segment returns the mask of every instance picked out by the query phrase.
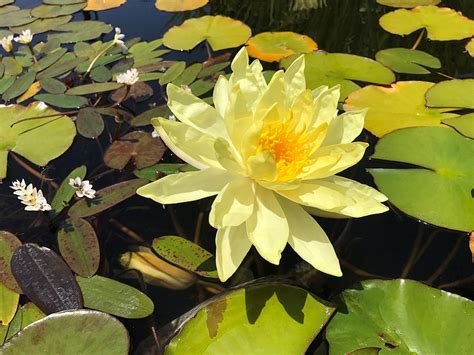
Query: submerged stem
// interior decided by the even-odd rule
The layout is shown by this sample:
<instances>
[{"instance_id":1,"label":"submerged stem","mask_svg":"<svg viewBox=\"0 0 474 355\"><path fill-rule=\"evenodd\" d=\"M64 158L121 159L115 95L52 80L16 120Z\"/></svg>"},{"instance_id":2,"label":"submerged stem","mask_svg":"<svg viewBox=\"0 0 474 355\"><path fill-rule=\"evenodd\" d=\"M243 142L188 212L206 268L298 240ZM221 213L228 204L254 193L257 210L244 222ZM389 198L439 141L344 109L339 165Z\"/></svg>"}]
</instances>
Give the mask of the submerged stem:
<instances>
[{"instance_id":1,"label":"submerged stem","mask_svg":"<svg viewBox=\"0 0 474 355\"><path fill-rule=\"evenodd\" d=\"M411 49L414 50L418 47L422 40L425 33L425 29L423 29L420 33L417 39Z\"/></svg>"}]
</instances>

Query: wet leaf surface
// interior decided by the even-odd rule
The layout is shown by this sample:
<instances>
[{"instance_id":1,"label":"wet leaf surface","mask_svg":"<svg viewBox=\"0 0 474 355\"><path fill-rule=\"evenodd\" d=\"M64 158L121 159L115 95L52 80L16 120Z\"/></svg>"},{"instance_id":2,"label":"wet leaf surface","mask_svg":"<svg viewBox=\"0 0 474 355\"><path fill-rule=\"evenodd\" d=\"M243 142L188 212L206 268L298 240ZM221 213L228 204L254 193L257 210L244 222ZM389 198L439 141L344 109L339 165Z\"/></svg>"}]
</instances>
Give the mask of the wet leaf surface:
<instances>
[{"instance_id":1,"label":"wet leaf surface","mask_svg":"<svg viewBox=\"0 0 474 355\"><path fill-rule=\"evenodd\" d=\"M85 108L80 110L77 117L76 124L77 130L79 134L86 138L96 138L101 135L104 129L104 122L101 115L96 111L89 108Z\"/></svg>"},{"instance_id":2,"label":"wet leaf surface","mask_svg":"<svg viewBox=\"0 0 474 355\"><path fill-rule=\"evenodd\" d=\"M11 322L14 317L17 310L19 299L19 294L13 291L8 288L2 283L0 283L0 324L7 325Z\"/></svg>"},{"instance_id":3,"label":"wet leaf surface","mask_svg":"<svg viewBox=\"0 0 474 355\"><path fill-rule=\"evenodd\" d=\"M424 67L439 69L441 66L439 59L425 52L417 50L402 48L389 48L377 52L376 56L376 60L393 70L395 72L413 74L428 74L431 72Z\"/></svg>"},{"instance_id":4,"label":"wet leaf surface","mask_svg":"<svg viewBox=\"0 0 474 355\"><path fill-rule=\"evenodd\" d=\"M21 241L13 234L9 232L5 231L0 231L0 282L12 290L18 293L21 293L21 290L18 285L12 273L10 264L13 253L16 249L22 245Z\"/></svg>"},{"instance_id":5,"label":"wet leaf surface","mask_svg":"<svg viewBox=\"0 0 474 355\"><path fill-rule=\"evenodd\" d=\"M172 12L176 12L194 10L202 7L206 5L209 0L177 0L179 1L173 0L156 0L155 6L158 10Z\"/></svg>"},{"instance_id":6,"label":"wet leaf surface","mask_svg":"<svg viewBox=\"0 0 474 355\"><path fill-rule=\"evenodd\" d=\"M74 195L75 191L69 184L69 179L74 179L78 177L82 180L85 178L87 171L87 167L83 165L71 171L62 182L57 191L51 203L52 208L50 213L53 217L59 214L66 206L70 201Z\"/></svg>"},{"instance_id":7,"label":"wet leaf surface","mask_svg":"<svg viewBox=\"0 0 474 355\"><path fill-rule=\"evenodd\" d=\"M474 95L471 94L474 92L474 79L466 79L462 80L451 80L439 82L427 90L426 95L426 104L430 107L444 107L467 108L474 109Z\"/></svg>"}]
</instances>

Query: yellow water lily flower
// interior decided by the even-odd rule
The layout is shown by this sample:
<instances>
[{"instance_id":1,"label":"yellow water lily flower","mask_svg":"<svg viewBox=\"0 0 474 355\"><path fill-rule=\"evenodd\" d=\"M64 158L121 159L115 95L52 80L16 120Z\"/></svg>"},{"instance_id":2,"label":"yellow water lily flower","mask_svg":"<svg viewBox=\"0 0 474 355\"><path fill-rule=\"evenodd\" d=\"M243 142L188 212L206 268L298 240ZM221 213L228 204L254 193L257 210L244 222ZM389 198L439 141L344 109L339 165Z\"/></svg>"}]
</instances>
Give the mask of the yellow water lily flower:
<instances>
[{"instance_id":1,"label":"yellow water lily flower","mask_svg":"<svg viewBox=\"0 0 474 355\"><path fill-rule=\"evenodd\" d=\"M337 276L342 275L337 256L326 234L305 208L313 214L331 217L358 217L385 212L388 208L382 204L386 197L371 187L334 175L359 162L368 144L361 142L352 142L362 131L365 111L349 112L337 116L339 88L321 87L312 91L306 89L303 57L297 58L286 72L277 71L267 85L262 72L262 67L258 59L249 65L247 52L242 48L232 62L233 73L228 80L222 76L217 81L213 95L214 107L176 86L168 85L168 106L179 121L171 121L165 118L155 118L152 122L160 137L177 156L200 170L167 176L138 189L137 193L163 204L181 203L216 195L209 217L210 224L217 229L216 244L217 269L221 280L225 281L235 272L252 245L269 263L278 264L287 242L305 260L320 271Z\"/></svg>"}]
</instances>

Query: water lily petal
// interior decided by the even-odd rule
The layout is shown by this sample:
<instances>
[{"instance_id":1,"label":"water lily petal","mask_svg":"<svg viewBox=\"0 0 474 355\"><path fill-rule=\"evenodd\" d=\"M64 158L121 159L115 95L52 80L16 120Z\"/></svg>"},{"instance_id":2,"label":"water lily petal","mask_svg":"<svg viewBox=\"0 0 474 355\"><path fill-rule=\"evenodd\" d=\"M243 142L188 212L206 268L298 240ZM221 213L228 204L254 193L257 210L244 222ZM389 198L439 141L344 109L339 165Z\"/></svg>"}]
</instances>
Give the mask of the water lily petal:
<instances>
[{"instance_id":1,"label":"water lily petal","mask_svg":"<svg viewBox=\"0 0 474 355\"><path fill-rule=\"evenodd\" d=\"M246 231L245 224L239 225L241 226L221 228L217 231L216 240L216 264L219 278L223 283L231 276L232 276L242 262L252 245L247 235Z\"/></svg>"},{"instance_id":2,"label":"water lily petal","mask_svg":"<svg viewBox=\"0 0 474 355\"><path fill-rule=\"evenodd\" d=\"M203 170L169 175L142 187L137 190L137 194L163 204L179 203L193 201L215 195L221 191L228 183L235 179L235 175L233 175L224 170L212 168L208 168Z\"/></svg>"},{"instance_id":3,"label":"water lily petal","mask_svg":"<svg viewBox=\"0 0 474 355\"><path fill-rule=\"evenodd\" d=\"M231 64L232 73L231 78L232 81L235 82L246 77L247 69L249 65L249 59L248 54L245 48L246 47L242 47L236 55L233 60Z\"/></svg>"},{"instance_id":4,"label":"water lily petal","mask_svg":"<svg viewBox=\"0 0 474 355\"><path fill-rule=\"evenodd\" d=\"M287 102L292 103L296 97L300 95L306 88L306 83L304 71L305 67L304 55L302 55L296 59L285 72L284 77L285 84L287 97Z\"/></svg>"},{"instance_id":5,"label":"water lily petal","mask_svg":"<svg viewBox=\"0 0 474 355\"><path fill-rule=\"evenodd\" d=\"M254 183L249 178L243 178L234 180L224 187L217 196L213 203L209 217L209 224L218 229L231 226L238 226L247 220L253 212L255 196Z\"/></svg>"},{"instance_id":6,"label":"water lily petal","mask_svg":"<svg viewBox=\"0 0 474 355\"><path fill-rule=\"evenodd\" d=\"M221 166L217 160L216 154L214 147L216 139L197 130L185 124L163 118L154 118L151 122L163 141L178 157L197 168L202 169L212 166L220 169Z\"/></svg>"},{"instance_id":7,"label":"water lily petal","mask_svg":"<svg viewBox=\"0 0 474 355\"><path fill-rule=\"evenodd\" d=\"M282 252L288 240L289 230L285 215L276 197L273 192L256 185L256 198L254 211L246 223L246 229L250 240L262 257L271 263L278 265Z\"/></svg>"},{"instance_id":8,"label":"water lily petal","mask_svg":"<svg viewBox=\"0 0 474 355\"><path fill-rule=\"evenodd\" d=\"M338 259L331 242L324 231L314 219L300 206L283 198L278 199L287 219L290 231L289 239L288 241L291 246L299 255L302 258L318 270L334 276L342 276L342 272L339 263Z\"/></svg>"},{"instance_id":9,"label":"water lily petal","mask_svg":"<svg viewBox=\"0 0 474 355\"><path fill-rule=\"evenodd\" d=\"M230 85L228 81L225 76L221 75L218 79L215 85L213 93L213 102L216 110L221 117L225 117L225 114L230 101Z\"/></svg>"},{"instance_id":10,"label":"water lily petal","mask_svg":"<svg viewBox=\"0 0 474 355\"><path fill-rule=\"evenodd\" d=\"M340 89L338 85L326 90L321 90L313 91L314 103L315 108L314 109L313 121L312 122L311 127L315 127L319 125L324 122L330 124L334 117L336 117L338 111L337 107L340 94Z\"/></svg>"},{"instance_id":11,"label":"water lily petal","mask_svg":"<svg viewBox=\"0 0 474 355\"><path fill-rule=\"evenodd\" d=\"M250 177L255 180L260 181L274 181L278 174L278 172L273 154L269 152L265 151L250 157L247 161L248 172Z\"/></svg>"},{"instance_id":12,"label":"water lily petal","mask_svg":"<svg viewBox=\"0 0 474 355\"><path fill-rule=\"evenodd\" d=\"M306 131L306 129L310 126L313 116L313 107L312 103L313 99L312 94L310 90L303 90L299 95L295 97L292 105L291 110L292 117L298 120L298 125L296 130L302 130Z\"/></svg>"},{"instance_id":13,"label":"water lily petal","mask_svg":"<svg viewBox=\"0 0 474 355\"><path fill-rule=\"evenodd\" d=\"M286 95L284 77L284 72L281 70L275 73L272 78L268 85L266 90L260 98L258 104L254 113L254 119L257 120L261 119L266 112L274 105L277 104L279 116L283 118L287 114L286 107Z\"/></svg>"},{"instance_id":14,"label":"water lily petal","mask_svg":"<svg viewBox=\"0 0 474 355\"><path fill-rule=\"evenodd\" d=\"M167 88L168 100L168 106L175 116L182 122L202 132L211 136L228 138L227 131L223 119L215 109L215 108L209 105L202 100L192 94L173 84L168 84Z\"/></svg>"},{"instance_id":15,"label":"water lily petal","mask_svg":"<svg viewBox=\"0 0 474 355\"><path fill-rule=\"evenodd\" d=\"M367 110L361 110L359 111L353 111L347 112L341 115L334 118L331 122L326 138L322 144L324 146L329 145L350 143L361 133L364 126L364 118Z\"/></svg>"},{"instance_id":16,"label":"water lily petal","mask_svg":"<svg viewBox=\"0 0 474 355\"><path fill-rule=\"evenodd\" d=\"M238 174L245 175L245 169L243 165L242 159L237 151L231 146L227 140L221 138L217 138L215 142L214 147L216 155L218 161L224 169Z\"/></svg>"}]
</instances>

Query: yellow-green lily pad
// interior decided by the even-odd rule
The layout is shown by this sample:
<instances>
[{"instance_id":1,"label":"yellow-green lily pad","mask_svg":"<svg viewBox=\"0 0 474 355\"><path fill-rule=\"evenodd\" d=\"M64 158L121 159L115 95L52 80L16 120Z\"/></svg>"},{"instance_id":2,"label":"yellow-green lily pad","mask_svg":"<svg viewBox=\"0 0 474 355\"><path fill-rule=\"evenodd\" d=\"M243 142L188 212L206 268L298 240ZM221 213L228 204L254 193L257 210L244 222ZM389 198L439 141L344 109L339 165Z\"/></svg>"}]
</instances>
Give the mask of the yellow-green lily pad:
<instances>
[{"instance_id":1,"label":"yellow-green lily pad","mask_svg":"<svg viewBox=\"0 0 474 355\"><path fill-rule=\"evenodd\" d=\"M218 15L216 16L205 16L186 20L181 25L173 27L164 34L163 41L164 45L172 49L179 50L191 50L202 41L207 40L213 50L219 50L237 47L245 43L251 37L251 29L242 22L228 17Z\"/></svg>"},{"instance_id":2,"label":"yellow-green lily pad","mask_svg":"<svg viewBox=\"0 0 474 355\"><path fill-rule=\"evenodd\" d=\"M388 6L392 7L401 8L413 8L418 6L435 5L439 4L442 0L375 0L378 2L377 3Z\"/></svg>"},{"instance_id":3,"label":"yellow-green lily pad","mask_svg":"<svg viewBox=\"0 0 474 355\"><path fill-rule=\"evenodd\" d=\"M463 80L448 80L436 84L426 92L426 104L430 107L446 107L467 108L474 109L474 79L467 79Z\"/></svg>"},{"instance_id":4,"label":"yellow-green lily pad","mask_svg":"<svg viewBox=\"0 0 474 355\"><path fill-rule=\"evenodd\" d=\"M417 74L428 74L431 72L424 67L437 69L441 67L441 63L439 59L425 52L417 50L404 48L389 48L377 52L376 56L376 60L398 73Z\"/></svg>"},{"instance_id":5,"label":"yellow-green lily pad","mask_svg":"<svg viewBox=\"0 0 474 355\"><path fill-rule=\"evenodd\" d=\"M474 113L472 113L461 116L447 119L442 121L442 123L447 125L453 128L460 133L465 136L474 139Z\"/></svg>"},{"instance_id":6,"label":"yellow-green lily pad","mask_svg":"<svg viewBox=\"0 0 474 355\"><path fill-rule=\"evenodd\" d=\"M263 32L251 37L246 43L248 54L263 61L270 62L279 61L294 54L307 53L317 50L318 48L317 44L308 36L292 32Z\"/></svg>"},{"instance_id":7,"label":"yellow-green lily pad","mask_svg":"<svg viewBox=\"0 0 474 355\"><path fill-rule=\"evenodd\" d=\"M379 21L381 26L387 31L394 34L403 35L407 35L421 28L426 28L428 38L441 41L458 40L474 36L474 22L468 18L463 16L461 13L449 8L442 8L435 6L420 6L410 10L403 9L396 10L381 17Z\"/></svg>"},{"instance_id":8,"label":"yellow-green lily pad","mask_svg":"<svg viewBox=\"0 0 474 355\"><path fill-rule=\"evenodd\" d=\"M394 84L389 88L371 85L365 87L350 94L345 103L344 107L345 111L368 108L368 111L365 118L365 128L378 137L380 137L394 130L407 127L428 126L441 126L441 120L457 116L457 114L447 113L455 108L430 108L426 107L425 94L434 84L429 82L419 81L401 81Z\"/></svg>"},{"instance_id":9,"label":"yellow-green lily pad","mask_svg":"<svg viewBox=\"0 0 474 355\"><path fill-rule=\"evenodd\" d=\"M26 107L19 105L12 105L0 107L0 179L5 178L7 173L7 159L8 151L14 152L24 157L37 165L44 166L51 160L56 158L64 153L71 145L76 133L75 126L71 119L49 108L43 102L35 102Z\"/></svg>"},{"instance_id":10,"label":"yellow-green lily pad","mask_svg":"<svg viewBox=\"0 0 474 355\"><path fill-rule=\"evenodd\" d=\"M124 4L127 0L87 0L87 5L85 9L84 7L84 11L98 11L107 10L118 7Z\"/></svg>"},{"instance_id":11,"label":"yellow-green lily pad","mask_svg":"<svg viewBox=\"0 0 474 355\"><path fill-rule=\"evenodd\" d=\"M209 0L156 0L155 6L158 10L170 12L178 12L183 11L194 10L202 7L206 5Z\"/></svg>"},{"instance_id":12,"label":"yellow-green lily pad","mask_svg":"<svg viewBox=\"0 0 474 355\"><path fill-rule=\"evenodd\" d=\"M325 84L330 87L337 85L341 85L341 100L343 100L352 92L361 87L351 80L380 84L389 84L395 81L395 75L391 70L378 62L369 58L355 55L340 53L328 53L323 51L319 51L314 53L305 54L305 68L306 86L310 89L314 89ZM288 68L291 63L295 60L297 56L292 56L289 58L282 60L283 67Z\"/></svg>"}]
</instances>

